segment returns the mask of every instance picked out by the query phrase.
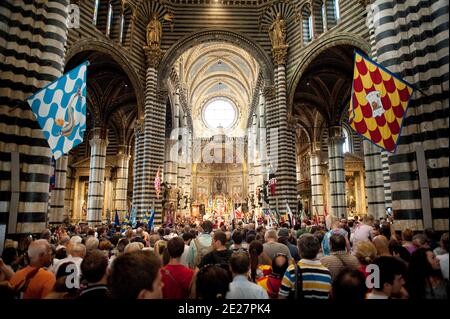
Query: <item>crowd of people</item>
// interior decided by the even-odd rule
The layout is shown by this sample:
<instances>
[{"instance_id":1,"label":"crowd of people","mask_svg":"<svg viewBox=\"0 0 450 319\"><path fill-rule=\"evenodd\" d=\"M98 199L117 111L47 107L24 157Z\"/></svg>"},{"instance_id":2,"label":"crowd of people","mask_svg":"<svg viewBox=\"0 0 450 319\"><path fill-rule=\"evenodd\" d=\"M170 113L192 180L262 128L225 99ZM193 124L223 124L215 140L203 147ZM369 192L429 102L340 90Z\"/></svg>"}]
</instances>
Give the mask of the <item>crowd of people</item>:
<instances>
[{"instance_id":1,"label":"crowd of people","mask_svg":"<svg viewBox=\"0 0 450 319\"><path fill-rule=\"evenodd\" d=\"M216 226L206 220L199 225L178 224L171 227L156 227L150 230L143 224L123 229L119 226L103 225L95 228L84 225L63 225L43 231L39 238L25 237L19 242L7 240L0 261L0 293L3 299L131 299L321 299L344 300L383 299L447 299L449 284L449 232L437 235L431 228L419 233L408 229L396 232L391 222L375 220L370 214L360 221L343 219L328 215L324 226L305 221L292 227L288 223L269 227L240 221Z\"/></svg>"}]
</instances>

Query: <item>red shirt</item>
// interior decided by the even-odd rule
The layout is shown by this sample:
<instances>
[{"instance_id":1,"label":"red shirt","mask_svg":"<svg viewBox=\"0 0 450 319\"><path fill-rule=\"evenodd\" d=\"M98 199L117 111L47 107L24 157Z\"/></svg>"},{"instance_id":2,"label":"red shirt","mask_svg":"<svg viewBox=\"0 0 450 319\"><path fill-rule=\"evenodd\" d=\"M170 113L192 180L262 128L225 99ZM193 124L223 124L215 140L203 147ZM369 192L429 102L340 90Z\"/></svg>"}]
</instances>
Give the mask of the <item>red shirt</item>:
<instances>
[{"instance_id":1,"label":"red shirt","mask_svg":"<svg viewBox=\"0 0 450 319\"><path fill-rule=\"evenodd\" d=\"M168 265L164 266L161 270L162 280L164 284L163 291L163 299L187 299L189 296L189 290L192 279L194 272L192 269L188 268L183 265L179 264L180 265Z\"/></svg>"}]
</instances>

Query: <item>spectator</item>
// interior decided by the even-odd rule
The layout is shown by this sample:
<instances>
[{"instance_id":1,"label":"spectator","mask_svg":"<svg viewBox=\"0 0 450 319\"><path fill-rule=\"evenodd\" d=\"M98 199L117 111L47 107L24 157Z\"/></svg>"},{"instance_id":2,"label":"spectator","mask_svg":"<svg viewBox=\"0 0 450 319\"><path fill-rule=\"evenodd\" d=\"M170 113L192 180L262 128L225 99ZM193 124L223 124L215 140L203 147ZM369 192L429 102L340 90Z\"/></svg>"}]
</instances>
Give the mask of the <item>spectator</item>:
<instances>
[{"instance_id":1,"label":"spectator","mask_svg":"<svg viewBox=\"0 0 450 319\"><path fill-rule=\"evenodd\" d=\"M212 237L210 234L212 231L213 224L209 221L205 221L202 225L203 232L198 237L191 241L190 246L188 257L188 262L190 267L193 268L198 266L205 255L212 251L213 247L212 246Z\"/></svg>"},{"instance_id":2,"label":"spectator","mask_svg":"<svg viewBox=\"0 0 450 319\"><path fill-rule=\"evenodd\" d=\"M277 299L278 297L279 291L284 274L289 264L287 256L282 254L277 254L274 258L272 262L272 269L271 273L258 280L257 284L264 288L268 294L270 299Z\"/></svg>"},{"instance_id":3,"label":"spectator","mask_svg":"<svg viewBox=\"0 0 450 319\"><path fill-rule=\"evenodd\" d=\"M189 246L191 241L193 237L192 236L189 232L185 232L184 234L183 232L182 238L184 242L184 250L182 255L180 259L180 263L185 266L188 267L189 267L188 258L189 250Z\"/></svg>"},{"instance_id":4,"label":"spectator","mask_svg":"<svg viewBox=\"0 0 450 319\"><path fill-rule=\"evenodd\" d=\"M51 292L56 281L55 275L44 268L49 266L51 262L51 247L47 240L41 239L31 243L28 248L28 257L31 264L16 272L9 281L11 286L15 289L16 294L20 294L20 298L27 299L41 299Z\"/></svg>"},{"instance_id":5,"label":"spectator","mask_svg":"<svg viewBox=\"0 0 450 319\"><path fill-rule=\"evenodd\" d=\"M165 266L161 268L162 280L164 284L163 291L163 297L166 299L187 299L190 294L190 287L194 272L193 270L188 268L180 263L180 259L183 253L185 245L183 239L179 237L174 237L168 241L167 250L170 257L169 263Z\"/></svg>"},{"instance_id":6,"label":"spectator","mask_svg":"<svg viewBox=\"0 0 450 319\"><path fill-rule=\"evenodd\" d=\"M317 255L320 249L320 242L313 234L303 234L298 241L298 247L302 259L294 265L289 266L283 278L279 293L279 298L284 299L291 295L295 298L302 299L302 298L313 299L327 299L329 292L331 289L331 275L328 269L317 259ZM302 284L298 284L300 280Z\"/></svg>"},{"instance_id":7,"label":"spectator","mask_svg":"<svg viewBox=\"0 0 450 319\"><path fill-rule=\"evenodd\" d=\"M377 250L377 256L392 256L390 252L389 251L389 240L383 235L378 235L373 239L373 243L375 246Z\"/></svg>"},{"instance_id":8,"label":"spectator","mask_svg":"<svg viewBox=\"0 0 450 319\"><path fill-rule=\"evenodd\" d=\"M391 239L389 243L389 251L392 256L396 257L401 259L407 263L409 263L411 254L409 253L408 249L401 245L400 243L393 239Z\"/></svg>"},{"instance_id":9,"label":"spectator","mask_svg":"<svg viewBox=\"0 0 450 319\"><path fill-rule=\"evenodd\" d=\"M413 232L411 229L407 228L402 232L402 239L403 247L405 247L411 255L415 251L416 249L412 241L413 239Z\"/></svg>"},{"instance_id":10,"label":"spectator","mask_svg":"<svg viewBox=\"0 0 450 319\"><path fill-rule=\"evenodd\" d=\"M346 238L339 234L333 234L330 238L330 248L331 252L329 256L325 256L320 258L320 262L330 271L333 281L342 269L346 268L359 269L359 262L357 258L346 251Z\"/></svg>"},{"instance_id":11,"label":"spectator","mask_svg":"<svg viewBox=\"0 0 450 319\"><path fill-rule=\"evenodd\" d=\"M93 237L88 237L85 242L86 250L88 252L89 252L98 248L99 244L99 240L96 238L92 236Z\"/></svg>"},{"instance_id":12,"label":"spectator","mask_svg":"<svg viewBox=\"0 0 450 319\"><path fill-rule=\"evenodd\" d=\"M262 242L256 241L251 242L249 247L250 263L250 279L255 282L264 276L270 274L272 270L271 267L271 261L263 251L264 248Z\"/></svg>"},{"instance_id":13,"label":"spectator","mask_svg":"<svg viewBox=\"0 0 450 319\"><path fill-rule=\"evenodd\" d=\"M289 242L290 236L289 229L285 228L280 228L278 232L278 242L283 244L287 246L294 261L297 262L300 260L300 255L299 255L297 246L292 244Z\"/></svg>"},{"instance_id":14,"label":"spectator","mask_svg":"<svg viewBox=\"0 0 450 319\"><path fill-rule=\"evenodd\" d=\"M448 281L449 279L449 232L442 234L440 242L441 254L436 256L439 260L440 262L440 266L442 273L444 279Z\"/></svg>"},{"instance_id":15,"label":"spectator","mask_svg":"<svg viewBox=\"0 0 450 319\"><path fill-rule=\"evenodd\" d=\"M274 230L268 230L265 234L265 242L263 245L264 250L263 248L264 253L268 256L269 260L269 264L271 262L277 253L282 253L287 255L289 259L292 259L292 256L288 247L278 242L278 236L276 231Z\"/></svg>"},{"instance_id":16,"label":"spectator","mask_svg":"<svg viewBox=\"0 0 450 319\"><path fill-rule=\"evenodd\" d=\"M74 262L68 261L70 262L65 262L60 265L56 274L56 281L51 292L46 295L45 299L74 299L77 294L79 282L79 274L76 279L73 277L69 278L77 268ZM72 286L67 285L68 281L72 283Z\"/></svg>"},{"instance_id":17,"label":"spectator","mask_svg":"<svg viewBox=\"0 0 450 319\"><path fill-rule=\"evenodd\" d=\"M250 260L248 254L244 252L238 252L232 254L230 261L230 266L233 276L233 280L230 284L229 290L226 295L226 299L268 299L267 292L260 286L248 280L247 276L248 270L249 272Z\"/></svg>"},{"instance_id":18,"label":"spectator","mask_svg":"<svg viewBox=\"0 0 450 319\"><path fill-rule=\"evenodd\" d=\"M347 231L342 228L339 227L340 223L339 219L333 215L329 215L326 217L327 221L326 222L329 230L325 235L321 243L323 256L326 256L330 254L329 240L332 234L341 234L346 240L348 252L351 249L350 244L348 241L348 235Z\"/></svg>"},{"instance_id":19,"label":"spectator","mask_svg":"<svg viewBox=\"0 0 450 319\"><path fill-rule=\"evenodd\" d=\"M226 248L225 243L226 245L226 234L221 231L215 231L213 238L213 242L212 242L214 250L204 256L199 264L199 268L209 264L216 264L220 265L224 264L228 264L231 256L232 252Z\"/></svg>"},{"instance_id":20,"label":"spectator","mask_svg":"<svg viewBox=\"0 0 450 319\"><path fill-rule=\"evenodd\" d=\"M108 278L108 296L114 299L161 299L163 285L160 272L161 262L159 258L152 252L137 251L132 253L125 253L115 259L112 265L111 272Z\"/></svg>"},{"instance_id":21,"label":"spectator","mask_svg":"<svg viewBox=\"0 0 450 319\"><path fill-rule=\"evenodd\" d=\"M333 282L332 286L332 290L330 294L330 299L337 301L349 301L351 302L364 300L366 296L367 290L365 279L364 275L360 271L353 268L343 268L338 274Z\"/></svg>"},{"instance_id":22,"label":"spectator","mask_svg":"<svg viewBox=\"0 0 450 319\"><path fill-rule=\"evenodd\" d=\"M436 241L436 234L433 228L427 228L424 230L424 234L426 237L426 239L430 248L433 250L437 248L439 246L437 242Z\"/></svg>"},{"instance_id":23,"label":"spectator","mask_svg":"<svg viewBox=\"0 0 450 319\"><path fill-rule=\"evenodd\" d=\"M416 249L421 248L430 248L427 237L423 234L417 234L413 236L413 243Z\"/></svg>"},{"instance_id":24,"label":"spectator","mask_svg":"<svg viewBox=\"0 0 450 319\"><path fill-rule=\"evenodd\" d=\"M410 295L410 298L415 300L424 299L447 299L447 286L443 278L440 266L439 259L437 259L431 249L427 248L419 248L412 254L409 266L406 287Z\"/></svg>"},{"instance_id":25,"label":"spectator","mask_svg":"<svg viewBox=\"0 0 450 319\"><path fill-rule=\"evenodd\" d=\"M98 250L94 250L87 254L87 255L83 260L81 264L82 277L86 282L86 288L82 290L78 298L80 299L93 300L106 299L107 295L107 275L106 271L108 266L108 259L105 254Z\"/></svg>"},{"instance_id":26,"label":"spectator","mask_svg":"<svg viewBox=\"0 0 450 319\"><path fill-rule=\"evenodd\" d=\"M233 252L247 252L248 250L248 244L243 242L244 237L243 236L243 232L237 230L233 232L232 239L233 243L230 247L230 250Z\"/></svg>"},{"instance_id":27,"label":"spectator","mask_svg":"<svg viewBox=\"0 0 450 319\"><path fill-rule=\"evenodd\" d=\"M365 215L362 220L362 223L359 223L355 226L354 231L353 238L353 247L357 246L358 242L365 241L371 241L372 239L372 232L374 220L374 217L371 215Z\"/></svg>"},{"instance_id":28,"label":"spectator","mask_svg":"<svg viewBox=\"0 0 450 319\"><path fill-rule=\"evenodd\" d=\"M215 265L208 265L201 268L196 275L195 284L195 297L198 299L210 300L225 299L226 294L229 288L229 284L231 281L231 277L229 273L223 268L219 266Z\"/></svg>"},{"instance_id":29,"label":"spectator","mask_svg":"<svg viewBox=\"0 0 450 319\"><path fill-rule=\"evenodd\" d=\"M394 294L400 294L401 291L405 282L404 278L406 271L406 266L404 262L394 257L390 256L382 256L377 258L373 263L379 267L379 286L374 286L371 292L368 294L366 299L389 299Z\"/></svg>"}]
</instances>

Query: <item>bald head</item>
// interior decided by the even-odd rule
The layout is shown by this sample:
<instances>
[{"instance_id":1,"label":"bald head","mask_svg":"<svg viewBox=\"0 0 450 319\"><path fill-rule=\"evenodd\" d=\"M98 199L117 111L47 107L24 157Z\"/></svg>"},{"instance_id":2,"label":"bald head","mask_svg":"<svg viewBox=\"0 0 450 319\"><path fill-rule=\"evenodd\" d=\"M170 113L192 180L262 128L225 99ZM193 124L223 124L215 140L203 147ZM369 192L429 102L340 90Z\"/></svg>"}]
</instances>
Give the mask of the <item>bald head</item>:
<instances>
[{"instance_id":1,"label":"bald head","mask_svg":"<svg viewBox=\"0 0 450 319\"><path fill-rule=\"evenodd\" d=\"M377 255L380 256L391 256L390 252L389 251L389 241L386 237L382 235L378 235L373 239L373 243L375 246L377 250Z\"/></svg>"},{"instance_id":2,"label":"bald head","mask_svg":"<svg viewBox=\"0 0 450 319\"><path fill-rule=\"evenodd\" d=\"M51 247L47 240L43 239L38 240L34 241L29 245L28 252L28 256L30 260L31 265L37 267L45 267L49 265L51 260L51 254L52 252Z\"/></svg>"}]
</instances>

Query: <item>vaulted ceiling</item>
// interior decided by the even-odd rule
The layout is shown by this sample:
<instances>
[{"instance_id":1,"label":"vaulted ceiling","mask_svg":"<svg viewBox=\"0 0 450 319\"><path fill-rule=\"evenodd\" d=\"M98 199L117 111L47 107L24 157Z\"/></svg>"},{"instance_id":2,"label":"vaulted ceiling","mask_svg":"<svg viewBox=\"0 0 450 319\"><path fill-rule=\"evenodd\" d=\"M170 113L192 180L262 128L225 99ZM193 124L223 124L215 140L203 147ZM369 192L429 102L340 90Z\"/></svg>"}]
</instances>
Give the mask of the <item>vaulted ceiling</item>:
<instances>
[{"instance_id":1,"label":"vaulted ceiling","mask_svg":"<svg viewBox=\"0 0 450 319\"><path fill-rule=\"evenodd\" d=\"M223 42L215 42L213 43L201 44L194 47L185 52L179 59L175 66L182 86L185 90L187 103L192 111L192 116L194 128L194 134L198 136L211 135L202 118L203 107L211 100L219 98L225 98L232 102L235 106L238 112L238 118L235 124L230 130L235 132L240 129L245 131L249 114L249 110L254 89L257 81L259 70L258 64L254 58L244 50L233 45Z\"/></svg>"}]
</instances>

